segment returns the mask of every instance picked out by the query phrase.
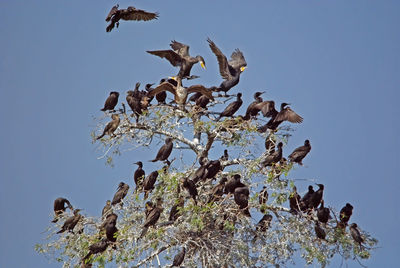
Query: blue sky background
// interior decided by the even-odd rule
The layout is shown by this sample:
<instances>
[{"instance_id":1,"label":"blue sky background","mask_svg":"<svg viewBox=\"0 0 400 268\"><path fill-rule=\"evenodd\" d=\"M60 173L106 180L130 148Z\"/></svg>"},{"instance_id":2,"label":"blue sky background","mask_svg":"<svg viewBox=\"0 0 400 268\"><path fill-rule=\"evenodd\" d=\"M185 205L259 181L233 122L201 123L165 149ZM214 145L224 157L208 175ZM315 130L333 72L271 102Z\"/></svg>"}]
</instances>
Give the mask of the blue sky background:
<instances>
[{"instance_id":1,"label":"blue sky background","mask_svg":"<svg viewBox=\"0 0 400 268\"><path fill-rule=\"evenodd\" d=\"M399 165L399 139L400 31L400 1L189 1L119 1L120 7L132 5L145 10L161 12L159 20L147 23L121 22L120 28L106 34L105 16L116 1L0 1L0 92L3 105L1 114L0 205L1 214L0 229L0 267L59 267L33 251L34 244L42 242L43 232L51 219L53 200L60 196L67 197L74 206L85 209L84 213L98 216L107 199L111 199L119 181L124 180L132 186L133 162L154 157L154 150L130 151L115 159L115 168L106 166L104 160L98 160L98 146L91 144L90 132L96 124L91 117L103 115L100 111L110 90L121 91L120 101L125 99L125 92L137 82L158 82L160 78L178 73L168 62L148 54L146 50L168 49L169 42L174 39L190 45L191 55L201 55L206 59L207 71L195 66L192 73L202 76L196 82L211 86L221 83L217 62L206 41L209 36L227 56L236 48L241 48L249 66L241 77L241 83L230 92L243 92L245 104L250 102L255 91L268 89L265 99L292 103L292 108L305 118L283 151L285 156L309 138L313 149L304 162L306 167L297 168L292 174L297 179L316 179L326 186L324 197L326 204L340 209L347 201L354 205L352 221L378 238L381 246L365 264L371 267L397 267L400 248L398 228L400 213L397 203L400 187L397 169ZM298 188L303 194L309 182L298 181ZM156 166L146 162L145 170L153 170ZM348 267L360 267L356 262L348 262ZM336 258L331 267L340 265L340 258ZM248 105L243 105L239 113L243 114Z\"/></svg>"}]
</instances>

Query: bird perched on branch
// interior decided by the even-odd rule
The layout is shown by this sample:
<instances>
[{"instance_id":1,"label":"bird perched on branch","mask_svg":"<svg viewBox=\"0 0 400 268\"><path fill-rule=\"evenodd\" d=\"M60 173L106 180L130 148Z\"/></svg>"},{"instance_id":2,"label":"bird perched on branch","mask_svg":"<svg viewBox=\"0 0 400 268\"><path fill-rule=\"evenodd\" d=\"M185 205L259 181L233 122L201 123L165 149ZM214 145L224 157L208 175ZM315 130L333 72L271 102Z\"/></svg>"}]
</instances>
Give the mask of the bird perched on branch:
<instances>
[{"instance_id":1,"label":"bird perched on branch","mask_svg":"<svg viewBox=\"0 0 400 268\"><path fill-rule=\"evenodd\" d=\"M112 136L114 132L118 127L120 123L120 119L118 114L112 114L111 119L112 117L112 121L111 121L106 125L102 134L96 138L98 140L102 138L105 134Z\"/></svg>"},{"instance_id":2,"label":"bird perched on branch","mask_svg":"<svg viewBox=\"0 0 400 268\"><path fill-rule=\"evenodd\" d=\"M211 193L208 202L215 202L220 200L224 193L225 183L227 182L227 178L226 177L222 177L217 185L215 185L211 191Z\"/></svg>"},{"instance_id":3,"label":"bird perched on branch","mask_svg":"<svg viewBox=\"0 0 400 268\"><path fill-rule=\"evenodd\" d=\"M205 62L203 57L198 55L195 57L191 57L189 54L189 46L178 42L174 40L170 43L172 50L168 50L146 51L150 54L155 55L159 57L167 59L172 65L176 67L180 67L179 73L176 75L181 79L191 79L199 77L197 76L191 76L190 73L193 65L199 62L202 68L205 68Z\"/></svg>"},{"instance_id":4,"label":"bird perched on branch","mask_svg":"<svg viewBox=\"0 0 400 268\"><path fill-rule=\"evenodd\" d=\"M278 149L272 153L267 156L266 157L261 163L262 167L271 166L274 164L278 163L282 158L282 151L283 143L281 142L279 142L277 146Z\"/></svg>"},{"instance_id":5,"label":"bird perched on branch","mask_svg":"<svg viewBox=\"0 0 400 268\"><path fill-rule=\"evenodd\" d=\"M129 189L129 185L124 183L125 182L120 182L116 192L111 203L112 205L116 205L116 204L120 203L127 194ZM122 207L122 204L121 205Z\"/></svg>"},{"instance_id":6,"label":"bird perched on branch","mask_svg":"<svg viewBox=\"0 0 400 268\"><path fill-rule=\"evenodd\" d=\"M358 227L356 223L352 223L350 226L350 233L355 242L357 242L359 244L360 248L361 251L362 249L362 244L364 241L364 240L361 235L360 232L357 227Z\"/></svg>"},{"instance_id":7,"label":"bird perched on branch","mask_svg":"<svg viewBox=\"0 0 400 268\"><path fill-rule=\"evenodd\" d=\"M243 212L246 216L251 217L248 207L249 193L250 195L249 188L246 186L242 186L244 187L236 187L234 191L234 200L235 202Z\"/></svg>"},{"instance_id":8,"label":"bird perched on branch","mask_svg":"<svg viewBox=\"0 0 400 268\"><path fill-rule=\"evenodd\" d=\"M81 209L75 209L74 211L74 215L67 219L64 223L60 231L56 232L58 233L62 233L68 230L69 231L73 233L73 230L77 224L82 218L82 215L79 214L79 211L81 211Z\"/></svg>"},{"instance_id":9,"label":"bird perched on branch","mask_svg":"<svg viewBox=\"0 0 400 268\"><path fill-rule=\"evenodd\" d=\"M344 224L344 226L347 225L348 222L352 214L353 208L353 207L350 203L346 203L346 204L340 211L340 222Z\"/></svg>"},{"instance_id":10,"label":"bird perched on branch","mask_svg":"<svg viewBox=\"0 0 400 268\"><path fill-rule=\"evenodd\" d=\"M139 165L137 166L139 167L135 170L134 175L134 181L136 185L136 190L134 191L139 190L139 192L142 186L143 182L143 181L145 177L145 171L143 169L143 163L140 161L137 162L133 164Z\"/></svg>"},{"instance_id":11,"label":"bird perched on branch","mask_svg":"<svg viewBox=\"0 0 400 268\"><path fill-rule=\"evenodd\" d=\"M111 202L112 201L108 200L107 199L106 204L103 208L102 212L102 216L103 218L108 216L111 212L112 214L112 209Z\"/></svg>"},{"instance_id":12,"label":"bird perched on branch","mask_svg":"<svg viewBox=\"0 0 400 268\"><path fill-rule=\"evenodd\" d=\"M259 128L260 133L261 132L265 132L267 129L276 130L281 123L285 121L288 121L292 123L299 123L303 122L303 118L292 110L290 107L285 107L289 105L288 103L282 103L280 112L276 111L274 107L274 103L270 102L268 105L268 109L264 108L269 116L271 116L271 118L267 123L267 124Z\"/></svg>"},{"instance_id":13,"label":"bird perched on branch","mask_svg":"<svg viewBox=\"0 0 400 268\"><path fill-rule=\"evenodd\" d=\"M245 116L243 118L246 120L248 120L252 118L257 116L260 110L258 104L264 101L261 96L261 95L266 92L256 92L253 96L254 100L247 108Z\"/></svg>"},{"instance_id":14,"label":"bird perched on branch","mask_svg":"<svg viewBox=\"0 0 400 268\"><path fill-rule=\"evenodd\" d=\"M167 161L167 163L169 162L168 159L172 151L173 147L173 140L171 137L167 137L165 140L165 144L160 148L155 158L156 159L150 160L151 162L162 161Z\"/></svg>"},{"instance_id":15,"label":"bird perched on branch","mask_svg":"<svg viewBox=\"0 0 400 268\"><path fill-rule=\"evenodd\" d=\"M310 140L305 140L304 145L297 148L288 156L289 160L293 162L300 164L298 165L303 165L302 162L302 161L305 157L311 150Z\"/></svg>"},{"instance_id":16,"label":"bird perched on branch","mask_svg":"<svg viewBox=\"0 0 400 268\"><path fill-rule=\"evenodd\" d=\"M111 111L115 111L115 109L114 109L118 102L119 94L119 92L112 91L109 95L105 102L104 106L105 107L101 109L101 111L105 111L109 110Z\"/></svg>"},{"instance_id":17,"label":"bird perched on branch","mask_svg":"<svg viewBox=\"0 0 400 268\"><path fill-rule=\"evenodd\" d=\"M184 246L181 251L174 257L173 264L172 263L171 267L176 267L174 266L178 267L183 263L186 251L186 249Z\"/></svg>"},{"instance_id":18,"label":"bird perched on branch","mask_svg":"<svg viewBox=\"0 0 400 268\"><path fill-rule=\"evenodd\" d=\"M315 184L318 185L319 189L312 194L308 202L308 208L311 210L318 207L321 201L323 196L324 186L323 184Z\"/></svg>"},{"instance_id":19,"label":"bird perched on branch","mask_svg":"<svg viewBox=\"0 0 400 268\"><path fill-rule=\"evenodd\" d=\"M300 202L300 208L302 211L306 211L309 208L310 204L310 200L313 194L314 194L314 190L312 185L309 185L308 187L308 191L302 198Z\"/></svg>"},{"instance_id":20,"label":"bird perched on branch","mask_svg":"<svg viewBox=\"0 0 400 268\"><path fill-rule=\"evenodd\" d=\"M157 198L157 204L153 207L147 212L146 213L146 218L145 223L144 223L142 232L139 238L143 237L146 233L149 227L154 226L157 222L160 217L163 210L162 205L162 200L161 198Z\"/></svg>"},{"instance_id":21,"label":"bird perched on branch","mask_svg":"<svg viewBox=\"0 0 400 268\"><path fill-rule=\"evenodd\" d=\"M188 191L190 195L193 199L195 204L197 205L197 201L196 199L198 195L198 190L197 192L196 184L191 180L186 177L181 180L183 188L184 187Z\"/></svg>"},{"instance_id":22,"label":"bird perched on branch","mask_svg":"<svg viewBox=\"0 0 400 268\"><path fill-rule=\"evenodd\" d=\"M235 189L241 187L247 187L239 180L241 179L241 175L239 174L235 174L226 182L224 192L225 194L234 193Z\"/></svg>"},{"instance_id":23,"label":"bird perched on branch","mask_svg":"<svg viewBox=\"0 0 400 268\"><path fill-rule=\"evenodd\" d=\"M316 235L319 239L325 240L326 234L325 230L320 226L318 221L315 221L315 226L314 228Z\"/></svg>"},{"instance_id":24,"label":"bird perched on branch","mask_svg":"<svg viewBox=\"0 0 400 268\"><path fill-rule=\"evenodd\" d=\"M296 186L293 186L293 190L290 195L289 198L290 212L293 214L297 214L300 210L300 206L301 198L299 194L298 195Z\"/></svg>"},{"instance_id":25,"label":"bird perched on branch","mask_svg":"<svg viewBox=\"0 0 400 268\"><path fill-rule=\"evenodd\" d=\"M89 252L82 260L83 263L86 263L90 256L96 254L104 252L107 248L110 243L111 242L106 239L108 238L103 238L103 239L89 246Z\"/></svg>"},{"instance_id":26,"label":"bird perched on branch","mask_svg":"<svg viewBox=\"0 0 400 268\"><path fill-rule=\"evenodd\" d=\"M71 211L73 208L70 202L70 201L65 198L60 197L54 200L54 211L55 215L53 220L51 221L54 223L58 221L59 216L65 212L66 210L66 208L69 208ZM65 204L67 204L67 207L66 206L65 208Z\"/></svg>"},{"instance_id":27,"label":"bird perched on branch","mask_svg":"<svg viewBox=\"0 0 400 268\"><path fill-rule=\"evenodd\" d=\"M324 200L321 200L320 206L317 210L317 217L319 221L325 224L326 224L331 217L329 208L325 207L324 206Z\"/></svg>"},{"instance_id":28,"label":"bird perched on branch","mask_svg":"<svg viewBox=\"0 0 400 268\"><path fill-rule=\"evenodd\" d=\"M156 181L159 174L157 170L152 172L144 179L143 184L143 189L145 193L144 196L145 199L147 199L148 195L148 193L152 191L154 189L154 185Z\"/></svg>"},{"instance_id":29,"label":"bird perched on branch","mask_svg":"<svg viewBox=\"0 0 400 268\"><path fill-rule=\"evenodd\" d=\"M261 210L260 208L261 213L265 213L265 208L262 206L265 205L268 199L268 194L266 186L263 186L263 188L260 192L258 198L259 196L259 203L261 206Z\"/></svg>"},{"instance_id":30,"label":"bird perched on branch","mask_svg":"<svg viewBox=\"0 0 400 268\"><path fill-rule=\"evenodd\" d=\"M185 200L183 200L185 199L181 196L180 195L176 203L172 207L170 211L169 217L169 221L174 221L179 218L182 214L182 211L179 210L183 209Z\"/></svg>"},{"instance_id":31,"label":"bird perched on branch","mask_svg":"<svg viewBox=\"0 0 400 268\"><path fill-rule=\"evenodd\" d=\"M138 9L132 6L130 6L126 9L118 9L120 5L117 5L112 7L105 20L108 22L111 21L109 25L107 26L106 31L110 33L115 26L119 27L119 20L124 20L147 21L155 19L157 19L159 15L157 12L153 13Z\"/></svg>"},{"instance_id":32,"label":"bird perched on branch","mask_svg":"<svg viewBox=\"0 0 400 268\"><path fill-rule=\"evenodd\" d=\"M237 48L231 55L231 59L229 62L226 57L209 37L207 40L212 51L216 56L218 61L220 74L224 81L220 85L216 91L222 91L225 93L235 86L239 83L240 75L247 67L247 64L242 52Z\"/></svg>"},{"instance_id":33,"label":"bird perched on branch","mask_svg":"<svg viewBox=\"0 0 400 268\"><path fill-rule=\"evenodd\" d=\"M233 102L228 105L220 115L217 119L218 122L222 117L232 117L236 111L238 111L241 106L243 102L241 98L242 94L243 93L239 93L238 92L236 101Z\"/></svg>"}]
</instances>

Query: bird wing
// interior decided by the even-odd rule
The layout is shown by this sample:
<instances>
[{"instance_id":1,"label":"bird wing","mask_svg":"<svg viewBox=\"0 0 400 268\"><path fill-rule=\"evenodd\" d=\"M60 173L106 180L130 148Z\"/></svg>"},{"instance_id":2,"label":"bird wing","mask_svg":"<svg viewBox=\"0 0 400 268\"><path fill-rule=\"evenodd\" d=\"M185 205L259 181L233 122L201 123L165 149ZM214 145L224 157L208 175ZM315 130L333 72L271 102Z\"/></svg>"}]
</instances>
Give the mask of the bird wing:
<instances>
[{"instance_id":1,"label":"bird wing","mask_svg":"<svg viewBox=\"0 0 400 268\"><path fill-rule=\"evenodd\" d=\"M145 21L154 20L152 19L157 19L159 15L156 11L156 13L148 12L143 10L132 8L128 8L121 12L121 19L126 20Z\"/></svg>"},{"instance_id":2,"label":"bird wing","mask_svg":"<svg viewBox=\"0 0 400 268\"><path fill-rule=\"evenodd\" d=\"M118 5L116 5L112 7L105 20L107 21L107 22L111 20L112 16L114 16L118 11Z\"/></svg>"},{"instance_id":3,"label":"bird wing","mask_svg":"<svg viewBox=\"0 0 400 268\"><path fill-rule=\"evenodd\" d=\"M292 123L299 123L303 122L303 118L292 110L291 108L285 108L283 111L279 112L274 121L288 121Z\"/></svg>"},{"instance_id":4,"label":"bird wing","mask_svg":"<svg viewBox=\"0 0 400 268\"><path fill-rule=\"evenodd\" d=\"M168 60L173 66L178 67L176 66L181 66L182 61L182 57L178 54L175 52L171 50L159 50L155 51L146 51L150 54L155 55Z\"/></svg>"},{"instance_id":5,"label":"bird wing","mask_svg":"<svg viewBox=\"0 0 400 268\"><path fill-rule=\"evenodd\" d=\"M244 57L243 53L238 49L234 49L236 50L231 54L231 60L227 63L230 65L235 69L237 69L241 67L247 66L247 64Z\"/></svg>"},{"instance_id":6,"label":"bird wing","mask_svg":"<svg viewBox=\"0 0 400 268\"><path fill-rule=\"evenodd\" d=\"M150 97L154 96L159 93L163 91L168 91L172 93L173 94L175 94L175 87L171 84L168 82L163 82L155 88L149 91L147 95Z\"/></svg>"},{"instance_id":7,"label":"bird wing","mask_svg":"<svg viewBox=\"0 0 400 268\"><path fill-rule=\"evenodd\" d=\"M262 101L264 102L257 103L254 107L262 112L264 117L273 117L277 115L278 113L275 108L274 103L274 101Z\"/></svg>"},{"instance_id":8,"label":"bird wing","mask_svg":"<svg viewBox=\"0 0 400 268\"><path fill-rule=\"evenodd\" d=\"M187 87L188 94L194 92L199 92L201 93L211 100L214 100L214 97L212 95L212 91L202 85L193 85L188 88Z\"/></svg>"},{"instance_id":9,"label":"bird wing","mask_svg":"<svg viewBox=\"0 0 400 268\"><path fill-rule=\"evenodd\" d=\"M182 43L178 42L174 40L172 41L171 42L170 47L176 52L180 55L183 56L189 56L189 46Z\"/></svg>"},{"instance_id":10,"label":"bird wing","mask_svg":"<svg viewBox=\"0 0 400 268\"><path fill-rule=\"evenodd\" d=\"M211 39L207 39L207 40L212 51L216 56L219 64L220 74L223 79L230 80L232 77L231 73L229 69L228 61L226 57L215 44Z\"/></svg>"}]
</instances>

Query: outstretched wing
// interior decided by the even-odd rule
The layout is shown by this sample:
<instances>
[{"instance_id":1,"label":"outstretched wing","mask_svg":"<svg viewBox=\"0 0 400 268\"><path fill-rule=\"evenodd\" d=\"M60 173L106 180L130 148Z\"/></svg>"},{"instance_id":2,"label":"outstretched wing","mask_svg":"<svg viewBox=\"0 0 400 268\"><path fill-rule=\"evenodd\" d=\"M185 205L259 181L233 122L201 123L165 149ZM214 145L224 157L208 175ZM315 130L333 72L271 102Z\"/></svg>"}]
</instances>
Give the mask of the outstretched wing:
<instances>
[{"instance_id":1,"label":"outstretched wing","mask_svg":"<svg viewBox=\"0 0 400 268\"><path fill-rule=\"evenodd\" d=\"M197 92L201 93L211 100L214 100L214 97L212 96L212 92L211 90L207 88L202 85L194 85L187 88L188 94L190 93Z\"/></svg>"},{"instance_id":2,"label":"outstretched wing","mask_svg":"<svg viewBox=\"0 0 400 268\"><path fill-rule=\"evenodd\" d=\"M264 101L255 105L256 108L261 111L264 117L273 117L277 115L278 113L275 108L274 103L274 101Z\"/></svg>"},{"instance_id":3,"label":"outstretched wing","mask_svg":"<svg viewBox=\"0 0 400 268\"><path fill-rule=\"evenodd\" d=\"M216 56L219 64L220 74L221 75L223 79L230 80L232 77L229 70L228 62L226 57L215 44L212 40L208 38L207 40L212 51Z\"/></svg>"},{"instance_id":4,"label":"outstretched wing","mask_svg":"<svg viewBox=\"0 0 400 268\"><path fill-rule=\"evenodd\" d=\"M171 84L168 82L163 82L155 88L151 90L147 93L147 96L150 97L154 96L159 93L163 91L168 91L172 93L173 94L175 94L175 87Z\"/></svg>"},{"instance_id":5,"label":"outstretched wing","mask_svg":"<svg viewBox=\"0 0 400 268\"><path fill-rule=\"evenodd\" d=\"M136 9L133 7L128 7L128 8L122 11L121 14L121 18L124 20L146 21L157 19L159 15L157 12L155 13L144 11L145 10Z\"/></svg>"},{"instance_id":6,"label":"outstretched wing","mask_svg":"<svg viewBox=\"0 0 400 268\"><path fill-rule=\"evenodd\" d=\"M231 54L231 60L227 63L235 69L237 69L241 67L247 66L247 64L244 57L243 53L238 49L234 49L236 50Z\"/></svg>"},{"instance_id":7,"label":"outstretched wing","mask_svg":"<svg viewBox=\"0 0 400 268\"><path fill-rule=\"evenodd\" d=\"M280 112L279 112L274 121L288 121L292 123L301 123L303 120L303 118L292 110L292 109L288 107L286 108Z\"/></svg>"},{"instance_id":8,"label":"outstretched wing","mask_svg":"<svg viewBox=\"0 0 400 268\"><path fill-rule=\"evenodd\" d=\"M171 50L159 50L155 51L147 51L147 53L161 57L167 59L173 66L178 67L176 66L181 66L182 60L181 56L177 54L177 53Z\"/></svg>"},{"instance_id":9,"label":"outstretched wing","mask_svg":"<svg viewBox=\"0 0 400 268\"><path fill-rule=\"evenodd\" d=\"M189 56L189 46L182 43L176 42L178 41L173 40L170 45L173 50L181 56L183 57L185 56Z\"/></svg>"},{"instance_id":10,"label":"outstretched wing","mask_svg":"<svg viewBox=\"0 0 400 268\"><path fill-rule=\"evenodd\" d=\"M114 6L113 6L107 16L105 20L107 21L107 22L111 20L112 16L114 16L118 11L119 4L118 6L118 4Z\"/></svg>"}]
</instances>

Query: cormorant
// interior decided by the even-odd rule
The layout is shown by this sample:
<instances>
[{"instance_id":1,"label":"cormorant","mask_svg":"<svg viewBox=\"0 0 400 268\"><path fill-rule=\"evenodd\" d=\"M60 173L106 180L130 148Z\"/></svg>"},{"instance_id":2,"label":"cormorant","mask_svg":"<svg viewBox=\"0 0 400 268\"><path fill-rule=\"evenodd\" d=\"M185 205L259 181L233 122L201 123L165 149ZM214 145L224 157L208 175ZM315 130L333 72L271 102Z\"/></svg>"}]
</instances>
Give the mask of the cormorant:
<instances>
[{"instance_id":1,"label":"cormorant","mask_svg":"<svg viewBox=\"0 0 400 268\"><path fill-rule=\"evenodd\" d=\"M321 200L320 206L317 210L317 217L319 221L325 224L326 224L331 217L329 208L324 207L324 200Z\"/></svg>"},{"instance_id":2,"label":"cormorant","mask_svg":"<svg viewBox=\"0 0 400 268\"><path fill-rule=\"evenodd\" d=\"M244 57L242 52L238 49L235 49L231 56L231 60L229 62L226 57L215 44L213 41L208 38L207 40L212 51L216 56L218 61L220 73L221 76L224 80L218 88L218 91L222 91L226 93L228 91L239 83L240 75L247 67L247 64Z\"/></svg>"},{"instance_id":3,"label":"cormorant","mask_svg":"<svg viewBox=\"0 0 400 268\"><path fill-rule=\"evenodd\" d=\"M174 221L182 215L182 212L180 211L184 206L184 201L183 197L180 196L178 199L176 204L172 206L172 207L170 211L169 217L169 221Z\"/></svg>"},{"instance_id":4,"label":"cormorant","mask_svg":"<svg viewBox=\"0 0 400 268\"><path fill-rule=\"evenodd\" d=\"M232 117L236 111L240 108L243 102L241 98L242 94L243 93L239 93L238 92L236 101L233 102L228 105L220 115L217 119L218 122L222 117Z\"/></svg>"},{"instance_id":5,"label":"cormorant","mask_svg":"<svg viewBox=\"0 0 400 268\"><path fill-rule=\"evenodd\" d=\"M248 107L245 114L244 119L247 120L251 119L252 117L256 117L258 113L260 111L257 107L256 109L256 105L264 101L263 100L261 97L262 94L266 92L256 92L254 95L254 100Z\"/></svg>"},{"instance_id":6,"label":"cormorant","mask_svg":"<svg viewBox=\"0 0 400 268\"><path fill-rule=\"evenodd\" d=\"M102 138L105 134L112 136L114 132L118 127L120 122L120 119L118 114L112 114L111 119L112 117L112 121L111 121L106 125L102 134L96 138L98 140Z\"/></svg>"},{"instance_id":7,"label":"cormorant","mask_svg":"<svg viewBox=\"0 0 400 268\"><path fill-rule=\"evenodd\" d=\"M278 150L273 152L273 153L267 156L261 163L262 167L271 166L275 163L278 163L282 158L282 151L283 143L281 142L279 142L277 146Z\"/></svg>"},{"instance_id":8,"label":"cormorant","mask_svg":"<svg viewBox=\"0 0 400 268\"><path fill-rule=\"evenodd\" d=\"M129 185L124 183L125 182L120 182L116 192L111 203L113 205L115 205L121 202L123 198L127 195L129 189Z\"/></svg>"},{"instance_id":9,"label":"cormorant","mask_svg":"<svg viewBox=\"0 0 400 268\"><path fill-rule=\"evenodd\" d=\"M222 197L224 193L225 183L227 182L227 178L226 177L222 177L217 185L214 186L212 190L210 195L209 200L208 202L212 202L219 201L221 197Z\"/></svg>"},{"instance_id":10,"label":"cormorant","mask_svg":"<svg viewBox=\"0 0 400 268\"><path fill-rule=\"evenodd\" d=\"M104 238L99 241L89 246L89 252L82 260L83 263L87 262L86 261L90 256L95 254L104 252L107 248L110 243L111 242L106 239L108 238Z\"/></svg>"},{"instance_id":11,"label":"cormorant","mask_svg":"<svg viewBox=\"0 0 400 268\"><path fill-rule=\"evenodd\" d=\"M319 187L319 189L312 194L309 200L308 205L309 203L308 207L309 209L313 209L318 207L322 199L323 195L324 185L322 184L317 184Z\"/></svg>"},{"instance_id":12,"label":"cormorant","mask_svg":"<svg viewBox=\"0 0 400 268\"><path fill-rule=\"evenodd\" d=\"M303 118L292 110L290 107L285 107L289 105L288 103L282 103L280 112L277 112L274 107L269 107L269 111L267 111L271 114L271 118L267 123L267 124L259 129L261 132L265 132L267 129L276 130L281 123L285 121L288 121L292 123L299 123L303 122Z\"/></svg>"},{"instance_id":13,"label":"cormorant","mask_svg":"<svg viewBox=\"0 0 400 268\"><path fill-rule=\"evenodd\" d=\"M115 235L118 231L118 229L116 227L116 221L108 221L105 226L106 234L107 239L112 242L116 242L117 238L116 239Z\"/></svg>"},{"instance_id":14,"label":"cormorant","mask_svg":"<svg viewBox=\"0 0 400 268\"><path fill-rule=\"evenodd\" d=\"M148 195L148 193L152 191L154 189L154 185L156 181L159 174L157 170L152 172L144 179L143 184L143 189L145 193L144 196L145 199L147 199Z\"/></svg>"},{"instance_id":15,"label":"cormorant","mask_svg":"<svg viewBox=\"0 0 400 268\"><path fill-rule=\"evenodd\" d=\"M263 188L260 192L258 198L259 196L259 203L261 206L261 210L260 208L261 213L265 213L265 208L262 206L265 205L268 199L268 194L266 186L263 186Z\"/></svg>"},{"instance_id":16,"label":"cormorant","mask_svg":"<svg viewBox=\"0 0 400 268\"><path fill-rule=\"evenodd\" d=\"M73 231L74 227L75 227L82 217L83 216L79 214L79 211L81 211L81 209L75 209L74 211L74 215L68 218L64 223L60 231L56 232L58 233L62 233L66 231L67 230L73 233Z\"/></svg>"},{"instance_id":17,"label":"cormorant","mask_svg":"<svg viewBox=\"0 0 400 268\"><path fill-rule=\"evenodd\" d=\"M241 210L243 210L243 213L247 216L251 217L248 207L249 193L250 195L249 188L246 186L242 186L244 187L239 187L235 188L234 193L234 200Z\"/></svg>"},{"instance_id":18,"label":"cormorant","mask_svg":"<svg viewBox=\"0 0 400 268\"><path fill-rule=\"evenodd\" d=\"M272 215L268 214L265 214L260 220L257 224L256 227L256 231L261 232L266 232L267 230L270 226L270 224L273 218Z\"/></svg>"},{"instance_id":19,"label":"cormorant","mask_svg":"<svg viewBox=\"0 0 400 268\"><path fill-rule=\"evenodd\" d=\"M171 267L175 267L175 266L179 267L183 262L185 257L186 250L184 246L181 251L174 257L173 264L172 263Z\"/></svg>"},{"instance_id":20,"label":"cormorant","mask_svg":"<svg viewBox=\"0 0 400 268\"><path fill-rule=\"evenodd\" d=\"M106 204L103 209L102 212L102 216L103 218L108 216L106 215L109 215L109 213L112 213L112 209L111 202L112 201L108 200L107 199Z\"/></svg>"},{"instance_id":21,"label":"cormorant","mask_svg":"<svg viewBox=\"0 0 400 268\"><path fill-rule=\"evenodd\" d=\"M207 106L210 101L210 100L207 96L203 95L200 92L201 96L198 98L197 98L195 102L196 106L200 107L204 109L207 109Z\"/></svg>"},{"instance_id":22,"label":"cormorant","mask_svg":"<svg viewBox=\"0 0 400 268\"><path fill-rule=\"evenodd\" d=\"M165 143L159 150L155 158L156 159L151 160L151 162L162 161L168 160L168 158L170 155L172 151L173 147L173 139L169 137L167 137L165 141Z\"/></svg>"},{"instance_id":23,"label":"cormorant","mask_svg":"<svg viewBox=\"0 0 400 268\"><path fill-rule=\"evenodd\" d=\"M111 91L109 95L105 102L104 107L101 111L108 111L106 110L114 111L114 109L118 102L119 92L117 92Z\"/></svg>"},{"instance_id":24,"label":"cormorant","mask_svg":"<svg viewBox=\"0 0 400 268\"><path fill-rule=\"evenodd\" d=\"M142 167L143 167L143 163L140 161L137 162L133 164L139 165L137 166L139 167L135 170L134 175L134 181L136 185L136 190L140 190L142 186L144 178L145 178L145 172Z\"/></svg>"},{"instance_id":25,"label":"cormorant","mask_svg":"<svg viewBox=\"0 0 400 268\"><path fill-rule=\"evenodd\" d=\"M306 211L309 207L310 201L311 198L314 193L314 190L312 185L309 185L308 187L308 191L302 198L300 203L300 207L302 211Z\"/></svg>"},{"instance_id":26,"label":"cormorant","mask_svg":"<svg viewBox=\"0 0 400 268\"><path fill-rule=\"evenodd\" d=\"M344 225L348 225L347 224L352 214L353 208L353 207L350 203L346 203L346 204L340 211L340 220Z\"/></svg>"},{"instance_id":27,"label":"cormorant","mask_svg":"<svg viewBox=\"0 0 400 268\"><path fill-rule=\"evenodd\" d=\"M189 193L193 199L196 205L197 205L197 200L198 192L195 183L191 180L186 177L181 180L182 184L183 187L188 190Z\"/></svg>"},{"instance_id":28,"label":"cormorant","mask_svg":"<svg viewBox=\"0 0 400 268\"><path fill-rule=\"evenodd\" d=\"M170 45L173 50L167 50L147 51L148 53L167 59L172 65L176 67L180 67L179 73L176 76L182 79L188 79L197 78L197 76L190 76L190 72L194 64L200 62L201 67L205 69L205 62L202 56L191 57L189 54L189 46L178 42L173 40Z\"/></svg>"},{"instance_id":29,"label":"cormorant","mask_svg":"<svg viewBox=\"0 0 400 268\"><path fill-rule=\"evenodd\" d=\"M247 187L240 181L241 175L239 174L235 174L226 182L224 190L225 195L226 194L230 193L234 193L235 189L241 187Z\"/></svg>"},{"instance_id":30,"label":"cormorant","mask_svg":"<svg viewBox=\"0 0 400 268\"><path fill-rule=\"evenodd\" d=\"M221 171L223 170L223 168L219 159L216 160L208 161L206 165L205 171L203 176L202 179L204 181L208 179L214 179L217 174Z\"/></svg>"},{"instance_id":31,"label":"cormorant","mask_svg":"<svg viewBox=\"0 0 400 268\"><path fill-rule=\"evenodd\" d=\"M73 208L70 202L66 198L58 197L60 198L55 199L54 204L54 211L55 215L53 220L51 221L54 223L58 221L58 217L64 212L65 212L66 208L68 208L72 210ZM65 204L67 204L67 207L65 207Z\"/></svg>"},{"instance_id":32,"label":"cormorant","mask_svg":"<svg viewBox=\"0 0 400 268\"><path fill-rule=\"evenodd\" d=\"M294 214L297 214L300 210L300 206L301 198L299 194L298 195L296 186L293 186L293 190L290 195L289 198L290 212Z\"/></svg>"},{"instance_id":33,"label":"cormorant","mask_svg":"<svg viewBox=\"0 0 400 268\"><path fill-rule=\"evenodd\" d=\"M161 198L157 198L157 203L155 207L154 207L147 213L145 222L143 226L143 230L140 236L141 237L142 237L146 234L147 230L150 226L154 226L157 222L160 217L163 210L162 205L162 200Z\"/></svg>"},{"instance_id":34,"label":"cormorant","mask_svg":"<svg viewBox=\"0 0 400 268\"><path fill-rule=\"evenodd\" d=\"M291 153L288 157L290 161L295 162L303 166L302 161L306 155L310 152L311 148L311 146L309 140L305 140L304 145L297 148Z\"/></svg>"},{"instance_id":35,"label":"cormorant","mask_svg":"<svg viewBox=\"0 0 400 268\"><path fill-rule=\"evenodd\" d=\"M326 234L325 230L320 226L318 221L315 221L315 226L314 228L316 235L319 239L325 240Z\"/></svg>"},{"instance_id":36,"label":"cormorant","mask_svg":"<svg viewBox=\"0 0 400 268\"><path fill-rule=\"evenodd\" d=\"M228 161L229 160L229 156L228 151L227 149L224 149L224 154L220 157L220 161Z\"/></svg>"},{"instance_id":37,"label":"cormorant","mask_svg":"<svg viewBox=\"0 0 400 268\"><path fill-rule=\"evenodd\" d=\"M360 232L357 227L358 227L356 223L352 223L350 226L350 233L355 242L357 242L360 246L360 250L362 250L362 244L364 241L364 240L361 235Z\"/></svg>"},{"instance_id":38,"label":"cormorant","mask_svg":"<svg viewBox=\"0 0 400 268\"><path fill-rule=\"evenodd\" d=\"M134 8L136 7L130 6L126 9L118 9L119 5L115 5L117 6L112 7L105 20L108 22L111 21L109 25L107 26L106 31L110 33L115 26L116 23L118 29L120 19L128 21L128 20L143 21L147 21L155 19L157 19L159 15L156 11L156 13L149 12L142 10Z\"/></svg>"}]
</instances>

